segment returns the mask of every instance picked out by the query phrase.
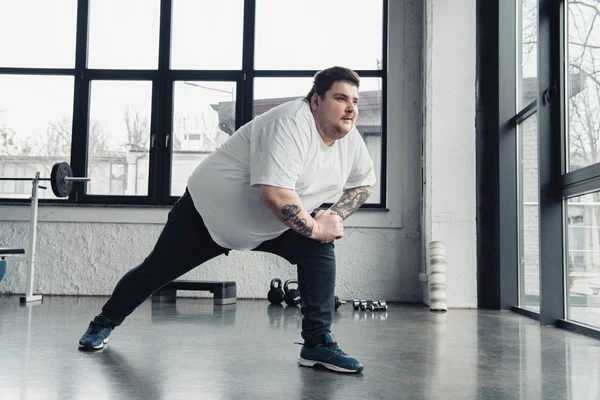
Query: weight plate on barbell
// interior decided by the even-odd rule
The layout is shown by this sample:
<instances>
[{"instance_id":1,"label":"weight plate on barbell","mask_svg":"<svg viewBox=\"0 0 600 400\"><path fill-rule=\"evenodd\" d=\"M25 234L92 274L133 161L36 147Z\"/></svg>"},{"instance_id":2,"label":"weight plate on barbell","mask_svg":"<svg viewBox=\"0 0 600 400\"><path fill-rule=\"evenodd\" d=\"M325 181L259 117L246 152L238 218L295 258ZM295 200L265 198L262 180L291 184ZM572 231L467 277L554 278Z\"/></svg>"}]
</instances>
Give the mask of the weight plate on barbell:
<instances>
[{"instance_id":1,"label":"weight plate on barbell","mask_svg":"<svg viewBox=\"0 0 600 400\"><path fill-rule=\"evenodd\" d=\"M72 177L73 175L72 170L69 164L65 162L61 162L54 164L52 169L50 178L52 190L56 197L68 197L72 190L73 185L73 181L66 181L64 177Z\"/></svg>"}]
</instances>

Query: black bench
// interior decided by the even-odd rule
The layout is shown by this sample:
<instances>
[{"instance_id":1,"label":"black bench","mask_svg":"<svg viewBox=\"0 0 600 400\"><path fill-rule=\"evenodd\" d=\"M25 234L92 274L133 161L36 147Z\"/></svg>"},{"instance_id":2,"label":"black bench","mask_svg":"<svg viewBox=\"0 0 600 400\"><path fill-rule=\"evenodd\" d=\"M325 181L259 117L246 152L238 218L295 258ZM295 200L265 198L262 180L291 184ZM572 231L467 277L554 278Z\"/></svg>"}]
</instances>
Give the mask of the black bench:
<instances>
[{"instance_id":1,"label":"black bench","mask_svg":"<svg viewBox=\"0 0 600 400\"><path fill-rule=\"evenodd\" d=\"M196 281L176 280L166 285L157 291L152 296L152 302L172 301L171 302L176 300L176 294L177 290L188 290L193 291L197 290L204 291L209 291L214 294L214 304L232 304L237 302L236 291L236 283L233 281Z\"/></svg>"}]
</instances>

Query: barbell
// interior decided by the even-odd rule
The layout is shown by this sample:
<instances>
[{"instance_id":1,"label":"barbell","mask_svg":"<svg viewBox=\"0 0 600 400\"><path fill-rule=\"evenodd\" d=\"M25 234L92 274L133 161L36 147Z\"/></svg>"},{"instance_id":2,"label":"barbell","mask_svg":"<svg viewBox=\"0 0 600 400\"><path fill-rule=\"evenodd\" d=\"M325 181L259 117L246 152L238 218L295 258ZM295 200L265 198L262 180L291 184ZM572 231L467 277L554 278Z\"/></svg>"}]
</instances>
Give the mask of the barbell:
<instances>
[{"instance_id":1,"label":"barbell","mask_svg":"<svg viewBox=\"0 0 600 400\"><path fill-rule=\"evenodd\" d=\"M70 165L66 162L58 162L53 165L50 178L39 178L39 173L35 178L17 177L12 178L10 177L0 177L0 181L50 181L53 192L56 197L68 197L72 190L73 182L83 182L90 181L90 178L86 177L74 177Z\"/></svg>"}]
</instances>

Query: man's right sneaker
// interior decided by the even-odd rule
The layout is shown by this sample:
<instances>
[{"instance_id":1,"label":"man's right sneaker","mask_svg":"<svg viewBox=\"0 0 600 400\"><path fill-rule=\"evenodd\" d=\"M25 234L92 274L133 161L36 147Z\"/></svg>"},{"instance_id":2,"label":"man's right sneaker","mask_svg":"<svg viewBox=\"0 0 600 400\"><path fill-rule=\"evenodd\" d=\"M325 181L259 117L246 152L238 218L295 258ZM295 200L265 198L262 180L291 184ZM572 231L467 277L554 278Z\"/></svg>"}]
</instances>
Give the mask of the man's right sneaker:
<instances>
[{"instance_id":1,"label":"man's right sneaker","mask_svg":"<svg viewBox=\"0 0 600 400\"><path fill-rule=\"evenodd\" d=\"M115 323L110 319L102 315L98 315L90 323L88 328L79 341L79 349L84 350L100 350L107 344L109 335L115 327Z\"/></svg>"},{"instance_id":2,"label":"man's right sneaker","mask_svg":"<svg viewBox=\"0 0 600 400\"><path fill-rule=\"evenodd\" d=\"M349 356L340 349L335 340L332 334L328 333L324 335L323 344L317 344L315 347L309 348L303 345L298 362L301 366L312 367L316 365L321 365L326 368L337 372L352 373L360 373L363 369L363 365L356 359Z\"/></svg>"}]
</instances>

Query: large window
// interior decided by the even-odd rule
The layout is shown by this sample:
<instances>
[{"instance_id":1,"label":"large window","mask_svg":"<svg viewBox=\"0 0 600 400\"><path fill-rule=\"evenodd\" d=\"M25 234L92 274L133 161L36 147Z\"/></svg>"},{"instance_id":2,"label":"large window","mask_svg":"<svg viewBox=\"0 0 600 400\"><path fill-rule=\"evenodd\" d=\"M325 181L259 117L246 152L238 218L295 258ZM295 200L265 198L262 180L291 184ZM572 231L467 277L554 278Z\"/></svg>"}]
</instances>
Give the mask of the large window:
<instances>
[{"instance_id":1,"label":"large window","mask_svg":"<svg viewBox=\"0 0 600 400\"><path fill-rule=\"evenodd\" d=\"M499 0L494 3L498 8L497 14L492 8L488 17L493 18L497 15L499 52L497 56L497 84L491 91L498 91L498 183L500 204L498 209L499 279L498 291L501 305L537 319L544 325L556 325L600 338L600 75L600 5L596 0Z\"/></svg>"},{"instance_id":2,"label":"large window","mask_svg":"<svg viewBox=\"0 0 600 400\"><path fill-rule=\"evenodd\" d=\"M259 0L81 0L19 2L0 0L0 152L0 177L33 176L37 170L46 177L55 161L68 161L77 176L90 176L90 182L75 185L73 195L60 201L88 204L172 204L184 190L188 177L198 163L223 143L235 130L255 116L285 101L306 95L317 71L335 65L351 67L361 75L359 118L357 124L376 166L378 179L377 191L365 206L385 208L386 82L387 0L364 1L354 0L285 1ZM18 183L5 181L0 187L0 199L6 203L28 197L28 189ZM53 199L48 190L42 197Z\"/></svg>"}]
</instances>

